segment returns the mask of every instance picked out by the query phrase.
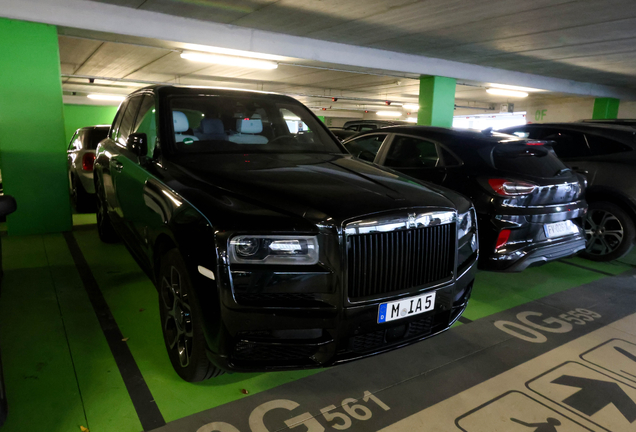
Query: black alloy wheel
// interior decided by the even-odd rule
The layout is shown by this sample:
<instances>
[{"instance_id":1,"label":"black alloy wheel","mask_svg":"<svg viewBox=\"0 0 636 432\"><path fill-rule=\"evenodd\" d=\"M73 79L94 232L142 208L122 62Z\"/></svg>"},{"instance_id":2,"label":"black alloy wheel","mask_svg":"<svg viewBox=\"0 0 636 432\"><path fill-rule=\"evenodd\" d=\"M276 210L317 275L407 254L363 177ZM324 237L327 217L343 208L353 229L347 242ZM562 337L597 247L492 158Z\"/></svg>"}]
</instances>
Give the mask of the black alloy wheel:
<instances>
[{"instance_id":1,"label":"black alloy wheel","mask_svg":"<svg viewBox=\"0 0 636 432\"><path fill-rule=\"evenodd\" d=\"M171 363L179 376L186 381L191 382L203 381L209 378L221 375L223 371L215 367L208 359L206 353L206 344L201 322L201 312L198 304L192 293L192 285L184 262L177 249L172 249L163 256L158 283L161 322L165 343Z\"/></svg>"},{"instance_id":2,"label":"black alloy wheel","mask_svg":"<svg viewBox=\"0 0 636 432\"><path fill-rule=\"evenodd\" d=\"M114 243L118 241L118 236L113 226L109 215L108 214L104 188L101 181L97 180L95 181L96 197L96 214L98 234L100 239L101 240L106 243Z\"/></svg>"},{"instance_id":3,"label":"black alloy wheel","mask_svg":"<svg viewBox=\"0 0 636 432\"><path fill-rule=\"evenodd\" d=\"M636 230L634 223L627 213L620 207L615 204L608 202L591 202L589 207L585 222L586 247L585 251L581 253L582 257L595 261L611 261L623 257L632 249Z\"/></svg>"}]
</instances>

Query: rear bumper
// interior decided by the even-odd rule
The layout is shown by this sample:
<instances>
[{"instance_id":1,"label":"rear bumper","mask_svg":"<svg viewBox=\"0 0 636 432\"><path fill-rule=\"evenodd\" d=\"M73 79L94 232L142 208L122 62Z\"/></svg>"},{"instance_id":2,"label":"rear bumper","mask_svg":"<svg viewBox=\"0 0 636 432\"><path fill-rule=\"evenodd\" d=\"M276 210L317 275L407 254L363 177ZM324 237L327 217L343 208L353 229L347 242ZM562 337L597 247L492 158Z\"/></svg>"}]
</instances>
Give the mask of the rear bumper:
<instances>
[{"instance_id":1,"label":"rear bumper","mask_svg":"<svg viewBox=\"0 0 636 432\"><path fill-rule=\"evenodd\" d=\"M455 281L437 288L410 293L400 297L409 297L433 291L436 292L435 307L432 311L388 323L377 324L379 304L386 300L341 309L305 310L300 308L275 310L262 308L232 309L222 306L224 328L218 352L207 351L208 357L216 366L229 371L249 372L315 368L336 365L389 351L421 341L446 330L460 317L466 306L471 293L476 271L476 263L472 263Z\"/></svg>"},{"instance_id":2,"label":"rear bumper","mask_svg":"<svg viewBox=\"0 0 636 432\"><path fill-rule=\"evenodd\" d=\"M552 241L546 241L520 248L513 251L509 254L503 256L495 254L490 255L485 263L480 263L480 267L486 270L508 272L519 272L529 267L543 264L554 260L571 256L586 248L586 242L584 237L580 235L575 235Z\"/></svg>"}]
</instances>

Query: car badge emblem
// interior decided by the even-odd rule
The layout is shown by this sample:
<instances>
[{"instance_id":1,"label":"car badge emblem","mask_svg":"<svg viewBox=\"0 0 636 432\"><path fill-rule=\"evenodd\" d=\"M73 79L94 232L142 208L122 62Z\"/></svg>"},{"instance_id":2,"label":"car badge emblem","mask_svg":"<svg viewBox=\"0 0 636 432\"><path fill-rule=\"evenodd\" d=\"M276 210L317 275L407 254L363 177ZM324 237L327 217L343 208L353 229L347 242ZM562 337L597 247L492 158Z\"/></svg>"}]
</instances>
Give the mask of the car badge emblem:
<instances>
[{"instance_id":1,"label":"car badge emblem","mask_svg":"<svg viewBox=\"0 0 636 432\"><path fill-rule=\"evenodd\" d=\"M414 214L408 214L408 218L407 222L408 228L415 228L416 226L416 215Z\"/></svg>"}]
</instances>

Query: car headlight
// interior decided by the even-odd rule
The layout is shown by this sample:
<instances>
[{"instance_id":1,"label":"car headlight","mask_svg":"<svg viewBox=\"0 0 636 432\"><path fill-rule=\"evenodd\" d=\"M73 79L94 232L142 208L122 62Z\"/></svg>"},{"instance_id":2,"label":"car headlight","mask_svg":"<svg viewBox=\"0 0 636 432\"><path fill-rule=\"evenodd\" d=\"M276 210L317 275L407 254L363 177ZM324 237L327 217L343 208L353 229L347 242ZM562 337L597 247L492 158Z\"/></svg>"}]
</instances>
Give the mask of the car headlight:
<instances>
[{"instance_id":1,"label":"car headlight","mask_svg":"<svg viewBox=\"0 0 636 432\"><path fill-rule=\"evenodd\" d=\"M230 244L229 253L230 263L249 264L306 265L312 265L318 263L319 251L317 237L313 236L255 235L242 235L234 237L230 240Z\"/></svg>"},{"instance_id":2,"label":"car headlight","mask_svg":"<svg viewBox=\"0 0 636 432\"><path fill-rule=\"evenodd\" d=\"M458 239L461 239L472 232L475 225L475 218L474 213L472 209L464 213L460 213L458 216L458 220L457 231Z\"/></svg>"}]
</instances>

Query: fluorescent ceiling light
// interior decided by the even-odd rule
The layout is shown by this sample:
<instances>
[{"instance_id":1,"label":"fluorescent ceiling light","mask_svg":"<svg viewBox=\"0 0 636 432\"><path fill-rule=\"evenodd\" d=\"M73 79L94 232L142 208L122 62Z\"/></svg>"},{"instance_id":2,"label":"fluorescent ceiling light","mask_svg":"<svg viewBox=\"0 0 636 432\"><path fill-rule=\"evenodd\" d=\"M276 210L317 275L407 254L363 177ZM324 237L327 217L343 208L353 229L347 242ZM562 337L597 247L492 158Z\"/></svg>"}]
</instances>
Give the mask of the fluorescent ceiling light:
<instances>
[{"instance_id":1,"label":"fluorescent ceiling light","mask_svg":"<svg viewBox=\"0 0 636 432\"><path fill-rule=\"evenodd\" d=\"M532 88L518 86L501 84L496 84L492 83L487 85L489 86L487 87L505 89L510 90L514 90L526 92L537 92L544 91L544 90Z\"/></svg>"},{"instance_id":2,"label":"fluorescent ceiling light","mask_svg":"<svg viewBox=\"0 0 636 432\"><path fill-rule=\"evenodd\" d=\"M418 111L419 109L419 105L415 104L405 104L404 103L403 108L412 111Z\"/></svg>"},{"instance_id":3,"label":"fluorescent ceiling light","mask_svg":"<svg viewBox=\"0 0 636 432\"><path fill-rule=\"evenodd\" d=\"M524 98L528 96L528 93L524 92L509 90L500 89L494 88L487 88L487 93L495 95L506 96Z\"/></svg>"},{"instance_id":4,"label":"fluorescent ceiling light","mask_svg":"<svg viewBox=\"0 0 636 432\"><path fill-rule=\"evenodd\" d=\"M285 116L284 115L284 119L290 121L300 121L301 119L299 117Z\"/></svg>"},{"instance_id":5,"label":"fluorescent ceiling light","mask_svg":"<svg viewBox=\"0 0 636 432\"><path fill-rule=\"evenodd\" d=\"M248 51L209 46L194 44L184 44L183 47L188 50L197 51L243 57L268 60L279 61L285 60L286 58L281 56Z\"/></svg>"},{"instance_id":6,"label":"fluorescent ceiling light","mask_svg":"<svg viewBox=\"0 0 636 432\"><path fill-rule=\"evenodd\" d=\"M407 122L412 123L417 123L417 118L412 117L408 117L406 120Z\"/></svg>"},{"instance_id":7,"label":"fluorescent ceiling light","mask_svg":"<svg viewBox=\"0 0 636 432\"><path fill-rule=\"evenodd\" d=\"M116 101L120 102L124 100L125 96L116 95L94 94L90 94L86 96L90 99L96 100L111 101Z\"/></svg>"},{"instance_id":8,"label":"fluorescent ceiling light","mask_svg":"<svg viewBox=\"0 0 636 432\"><path fill-rule=\"evenodd\" d=\"M181 58L187 59L193 61L216 64L240 67L263 69L275 69L279 66L277 63L270 61L253 59L241 57L232 57L221 55L199 53L187 52L181 53Z\"/></svg>"},{"instance_id":9,"label":"fluorescent ceiling light","mask_svg":"<svg viewBox=\"0 0 636 432\"><path fill-rule=\"evenodd\" d=\"M401 117L402 115L402 113L397 111L378 111L377 110L376 115L380 116L389 117Z\"/></svg>"}]
</instances>

